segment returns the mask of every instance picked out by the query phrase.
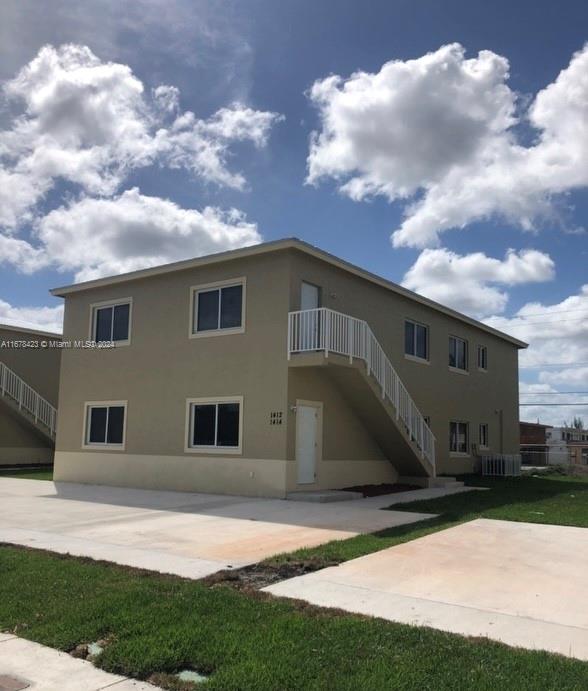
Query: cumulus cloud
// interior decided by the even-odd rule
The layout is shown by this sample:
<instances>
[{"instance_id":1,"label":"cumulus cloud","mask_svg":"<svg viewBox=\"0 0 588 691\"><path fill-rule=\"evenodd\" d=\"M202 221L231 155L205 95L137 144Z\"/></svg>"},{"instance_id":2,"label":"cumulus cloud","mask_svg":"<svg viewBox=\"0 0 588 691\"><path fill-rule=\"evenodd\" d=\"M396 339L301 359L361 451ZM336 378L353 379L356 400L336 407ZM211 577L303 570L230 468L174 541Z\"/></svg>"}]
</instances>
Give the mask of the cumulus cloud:
<instances>
[{"instance_id":1,"label":"cumulus cloud","mask_svg":"<svg viewBox=\"0 0 588 691\"><path fill-rule=\"evenodd\" d=\"M57 267L61 271L73 271L78 281L135 270L173 261L255 244L261 241L256 225L247 221L242 213L234 209L223 211L213 207L206 207L201 211L183 208L169 200L142 195L135 187L111 199L83 198L52 211L41 219L36 229L36 235L47 263Z\"/></svg>"},{"instance_id":2,"label":"cumulus cloud","mask_svg":"<svg viewBox=\"0 0 588 691\"><path fill-rule=\"evenodd\" d=\"M34 329L44 330L61 334L63 326L63 304L52 307L47 306L39 307L26 306L22 307L15 307L0 298L0 323L15 326Z\"/></svg>"},{"instance_id":3,"label":"cumulus cloud","mask_svg":"<svg viewBox=\"0 0 588 691\"><path fill-rule=\"evenodd\" d=\"M543 372L540 366L546 363L550 365L561 365L562 369L567 365L588 362L588 284L582 286L579 292L551 305L535 302L527 303L511 317L494 316L484 320L488 324L531 344L529 348L521 353L521 366L536 367ZM557 368L544 371L556 372Z\"/></svg>"},{"instance_id":4,"label":"cumulus cloud","mask_svg":"<svg viewBox=\"0 0 588 691\"><path fill-rule=\"evenodd\" d=\"M528 303L510 318L496 316L483 320L488 324L529 343L529 348L520 353L521 375L523 379L520 386L521 403L556 403L564 405L543 405L521 406L521 419L536 420L549 424L560 425L578 415L588 421L588 396L577 394L561 394L561 391L588 391L588 338L588 285L583 285L578 293L554 304Z\"/></svg>"},{"instance_id":5,"label":"cumulus cloud","mask_svg":"<svg viewBox=\"0 0 588 691\"><path fill-rule=\"evenodd\" d=\"M480 252L464 255L459 255L446 249L425 249L404 277L402 285L429 298L458 310L480 317L499 313L503 311L508 301L508 293L496 285L509 286L527 283L548 281L555 277L554 263L548 255L536 250L508 251L503 260L490 257Z\"/></svg>"},{"instance_id":6,"label":"cumulus cloud","mask_svg":"<svg viewBox=\"0 0 588 691\"><path fill-rule=\"evenodd\" d=\"M519 359L523 381L521 385L522 400L527 403L574 403L569 406L525 406L521 408L522 419L535 419L539 417L543 422L560 425L564 419L570 419L575 415L583 416L588 423L588 397L575 394L551 396L529 396L530 392L551 394L558 391L588 391L588 290L588 284L581 287L579 292L553 304L544 304L539 302L527 303L510 318L497 316L483 320L488 324L529 343L529 348L521 351Z\"/></svg>"},{"instance_id":7,"label":"cumulus cloud","mask_svg":"<svg viewBox=\"0 0 588 691\"><path fill-rule=\"evenodd\" d=\"M356 72L346 79L336 75L315 82L308 95L319 110L321 129L312 135L308 161L308 182L315 184L327 176L337 180L343 193L358 201L379 194L391 201L406 200L405 219L393 235L394 246L424 247L438 244L441 232L496 215L531 231L540 218L553 214L552 195L588 185L588 46L576 54L554 82L538 93L524 114L518 112L517 94L508 87L509 61L490 51L482 51L474 58L466 59L463 46L454 43L414 60L388 62L376 73ZM521 122L533 127L537 137L529 147L521 144L513 127Z\"/></svg>"},{"instance_id":8,"label":"cumulus cloud","mask_svg":"<svg viewBox=\"0 0 588 691\"><path fill-rule=\"evenodd\" d=\"M10 127L0 133L0 215L0 222L6 227L13 228L29 220L32 208L60 178L78 186L86 193L107 196L115 193L131 170L155 164L186 169L206 181L241 189L246 184L243 175L229 170L227 164L231 143L248 140L258 147L265 145L271 127L280 117L274 113L255 110L238 103L222 109L207 119L200 119L191 111L179 112L179 91L174 87L162 84L147 95L142 83L127 65L101 61L87 46L65 45L58 48L46 45L15 77L4 84L3 92L11 109L23 108L15 116Z\"/></svg>"}]
</instances>

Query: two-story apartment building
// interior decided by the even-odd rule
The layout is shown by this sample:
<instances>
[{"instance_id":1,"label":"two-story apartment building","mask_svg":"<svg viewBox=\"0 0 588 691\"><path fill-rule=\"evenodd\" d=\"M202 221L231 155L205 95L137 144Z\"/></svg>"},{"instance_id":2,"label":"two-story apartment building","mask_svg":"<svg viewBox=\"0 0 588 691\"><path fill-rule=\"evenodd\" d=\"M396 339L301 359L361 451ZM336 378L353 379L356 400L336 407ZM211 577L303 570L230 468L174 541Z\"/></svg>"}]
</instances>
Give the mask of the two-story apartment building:
<instances>
[{"instance_id":1,"label":"two-story apartment building","mask_svg":"<svg viewBox=\"0 0 588 691\"><path fill-rule=\"evenodd\" d=\"M55 438L56 410L58 399L61 353L59 346L62 335L5 324L0 324L0 466L48 464L53 461Z\"/></svg>"},{"instance_id":2,"label":"two-story apartment building","mask_svg":"<svg viewBox=\"0 0 588 691\"><path fill-rule=\"evenodd\" d=\"M69 348L63 351L55 469L56 480L127 486L284 497L288 492L394 481L401 477L419 478L425 485L432 476L473 470L481 453L518 453L518 350L526 344L296 239L288 239L56 289L51 293L65 298L64 340L112 342L114 348Z\"/></svg>"}]
</instances>

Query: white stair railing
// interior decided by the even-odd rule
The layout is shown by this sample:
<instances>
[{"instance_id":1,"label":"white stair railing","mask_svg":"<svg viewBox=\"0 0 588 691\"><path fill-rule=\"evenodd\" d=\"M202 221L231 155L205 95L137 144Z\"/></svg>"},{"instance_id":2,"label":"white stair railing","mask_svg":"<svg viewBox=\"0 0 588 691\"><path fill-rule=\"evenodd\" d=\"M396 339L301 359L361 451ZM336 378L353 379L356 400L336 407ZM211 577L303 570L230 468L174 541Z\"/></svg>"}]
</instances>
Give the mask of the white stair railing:
<instances>
[{"instance_id":1,"label":"white stair railing","mask_svg":"<svg viewBox=\"0 0 588 691\"><path fill-rule=\"evenodd\" d=\"M288 360L292 354L311 351L323 351L326 357L331 353L347 356L352 363L353 358L359 358L366 363L368 375L372 374L380 386L383 398L388 399L395 409L397 418L401 422L421 453L435 470L435 439L430 429L367 322L326 308L290 312L288 323Z\"/></svg>"},{"instance_id":2,"label":"white stair railing","mask_svg":"<svg viewBox=\"0 0 588 691\"><path fill-rule=\"evenodd\" d=\"M24 410L34 419L36 423L40 423L47 428L50 436L55 437L57 412L54 406L41 396L11 369L0 361L0 395L10 398L17 404L20 410Z\"/></svg>"}]
</instances>

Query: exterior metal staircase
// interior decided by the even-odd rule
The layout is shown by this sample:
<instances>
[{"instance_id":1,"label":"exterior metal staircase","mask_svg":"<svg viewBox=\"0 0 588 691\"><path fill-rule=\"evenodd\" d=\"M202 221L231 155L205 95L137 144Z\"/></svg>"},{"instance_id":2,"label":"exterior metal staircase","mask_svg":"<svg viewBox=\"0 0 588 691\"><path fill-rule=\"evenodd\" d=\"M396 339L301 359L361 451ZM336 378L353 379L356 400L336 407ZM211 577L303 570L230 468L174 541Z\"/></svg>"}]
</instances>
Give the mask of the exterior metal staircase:
<instances>
[{"instance_id":1,"label":"exterior metal staircase","mask_svg":"<svg viewBox=\"0 0 588 691\"><path fill-rule=\"evenodd\" d=\"M422 459L426 460L435 477L435 438L421 413L417 407L367 322L326 308L289 312L288 329L288 360L294 354L298 353L323 351L325 358L331 353L349 358L350 364L357 358L365 363L368 377L376 384L383 400L393 408L398 427L403 431Z\"/></svg>"},{"instance_id":2,"label":"exterior metal staircase","mask_svg":"<svg viewBox=\"0 0 588 691\"><path fill-rule=\"evenodd\" d=\"M47 438L54 443L56 430L57 412L55 407L39 394L11 369L0 361L0 400L4 401L12 410L17 412Z\"/></svg>"}]
</instances>

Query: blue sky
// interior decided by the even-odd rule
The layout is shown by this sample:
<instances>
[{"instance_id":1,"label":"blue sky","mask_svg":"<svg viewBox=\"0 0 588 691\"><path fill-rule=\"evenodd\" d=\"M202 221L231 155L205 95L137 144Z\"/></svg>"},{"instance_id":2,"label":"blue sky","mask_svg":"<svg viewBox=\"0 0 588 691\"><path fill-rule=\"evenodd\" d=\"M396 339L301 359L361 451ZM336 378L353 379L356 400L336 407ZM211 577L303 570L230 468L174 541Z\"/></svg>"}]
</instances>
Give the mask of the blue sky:
<instances>
[{"instance_id":1,"label":"blue sky","mask_svg":"<svg viewBox=\"0 0 588 691\"><path fill-rule=\"evenodd\" d=\"M50 4L28 0L6 0L0 8L0 78L5 86L0 109L0 160L10 176L1 205L15 211L0 231L0 320L54 328L60 321L59 302L48 295L49 288L77 280L264 240L295 235L375 272L492 323L532 343L521 359L524 400L567 401L557 391L588 391L588 288L588 188L588 88L584 68L588 8L584 2L370 2L298 0L227 2L141 0L128 7L113 1ZM90 66L88 87L119 105L116 123L104 125L104 100L89 113L85 91L69 92ZM588 411L585 405L566 408L527 409L522 416L554 420ZM175 87L173 92L151 93L160 85ZM153 219L177 228L171 235ZM346 186L352 179L360 186L352 194ZM162 143L154 134L164 127L167 133ZM77 53L64 51L63 44L75 44ZM194 119L177 123L189 111Z\"/></svg>"}]
</instances>

